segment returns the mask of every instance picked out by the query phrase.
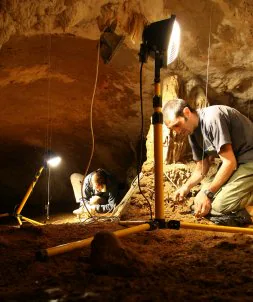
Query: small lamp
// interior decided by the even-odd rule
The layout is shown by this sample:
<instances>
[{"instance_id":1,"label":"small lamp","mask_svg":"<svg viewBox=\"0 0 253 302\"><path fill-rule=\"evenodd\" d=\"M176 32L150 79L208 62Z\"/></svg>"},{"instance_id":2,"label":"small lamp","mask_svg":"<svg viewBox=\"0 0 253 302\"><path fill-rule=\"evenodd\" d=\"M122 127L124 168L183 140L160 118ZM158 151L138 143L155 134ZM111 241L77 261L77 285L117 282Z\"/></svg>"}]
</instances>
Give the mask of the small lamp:
<instances>
[{"instance_id":1,"label":"small lamp","mask_svg":"<svg viewBox=\"0 0 253 302\"><path fill-rule=\"evenodd\" d=\"M22 220L24 220L30 223L37 225L44 225L44 224L26 217L20 214L27 201L35 186L43 170L49 166L54 167L58 166L61 161L60 157L51 152L49 152L44 158L43 164L39 169L35 175L34 179L28 189L24 197L19 205L15 210L13 214L6 213L4 214L0 214L0 217L13 216L17 218L19 225L22 225Z\"/></svg>"},{"instance_id":2,"label":"small lamp","mask_svg":"<svg viewBox=\"0 0 253 302\"><path fill-rule=\"evenodd\" d=\"M162 104L162 100L160 90L160 70L162 67L166 67L175 60L179 52L180 40L180 28L175 15L173 15L168 19L167 19L152 23L144 28L142 38L143 42L141 43L139 57L141 63L146 63L149 55L155 59L155 76L154 80L155 94L153 98L153 104L154 112L152 116L152 123L154 126L154 168L155 176L154 174L155 182L155 219L161 224L165 224L163 188L163 172L162 127L163 123Z\"/></svg>"}]
</instances>

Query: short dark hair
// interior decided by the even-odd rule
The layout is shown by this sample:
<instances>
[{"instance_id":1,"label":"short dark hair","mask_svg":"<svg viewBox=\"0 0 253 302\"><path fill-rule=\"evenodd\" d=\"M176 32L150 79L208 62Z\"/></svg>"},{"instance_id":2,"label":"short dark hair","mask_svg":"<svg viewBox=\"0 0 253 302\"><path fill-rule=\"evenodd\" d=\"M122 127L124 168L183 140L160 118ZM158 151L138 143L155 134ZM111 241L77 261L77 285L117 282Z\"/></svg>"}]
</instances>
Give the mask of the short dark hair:
<instances>
[{"instance_id":1,"label":"short dark hair","mask_svg":"<svg viewBox=\"0 0 253 302\"><path fill-rule=\"evenodd\" d=\"M186 106L192 112L196 112L196 110L189 105L185 100L181 99L171 99L173 100L169 100L164 106L163 109L163 113L165 117L165 120L168 115L169 111L170 113L171 111L175 113L175 117L184 116L183 111Z\"/></svg>"},{"instance_id":2,"label":"short dark hair","mask_svg":"<svg viewBox=\"0 0 253 302\"><path fill-rule=\"evenodd\" d=\"M94 181L99 185L103 185L107 183L107 176L106 172L102 169L97 169L94 174Z\"/></svg>"}]
</instances>

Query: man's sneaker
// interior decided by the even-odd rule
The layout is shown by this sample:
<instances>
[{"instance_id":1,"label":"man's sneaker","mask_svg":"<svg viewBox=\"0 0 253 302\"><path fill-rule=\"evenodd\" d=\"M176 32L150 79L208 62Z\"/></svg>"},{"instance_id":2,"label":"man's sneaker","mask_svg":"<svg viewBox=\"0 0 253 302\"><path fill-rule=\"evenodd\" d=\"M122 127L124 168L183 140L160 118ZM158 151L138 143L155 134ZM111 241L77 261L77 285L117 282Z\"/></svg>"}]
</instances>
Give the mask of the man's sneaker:
<instances>
[{"instance_id":1,"label":"man's sneaker","mask_svg":"<svg viewBox=\"0 0 253 302\"><path fill-rule=\"evenodd\" d=\"M217 225L231 226L236 227L242 227L244 226L252 223L251 217L247 211L248 210L243 209L237 212L234 212L230 214L226 214L218 216L215 216L209 215L205 217Z\"/></svg>"},{"instance_id":2,"label":"man's sneaker","mask_svg":"<svg viewBox=\"0 0 253 302\"><path fill-rule=\"evenodd\" d=\"M82 215L86 213L87 211L84 206L83 204L82 206L81 206L77 209L73 211L73 214L78 215Z\"/></svg>"},{"instance_id":3,"label":"man's sneaker","mask_svg":"<svg viewBox=\"0 0 253 302\"><path fill-rule=\"evenodd\" d=\"M83 206L84 200L82 197L78 199L79 200L75 202L80 203L80 207L82 204Z\"/></svg>"}]
</instances>

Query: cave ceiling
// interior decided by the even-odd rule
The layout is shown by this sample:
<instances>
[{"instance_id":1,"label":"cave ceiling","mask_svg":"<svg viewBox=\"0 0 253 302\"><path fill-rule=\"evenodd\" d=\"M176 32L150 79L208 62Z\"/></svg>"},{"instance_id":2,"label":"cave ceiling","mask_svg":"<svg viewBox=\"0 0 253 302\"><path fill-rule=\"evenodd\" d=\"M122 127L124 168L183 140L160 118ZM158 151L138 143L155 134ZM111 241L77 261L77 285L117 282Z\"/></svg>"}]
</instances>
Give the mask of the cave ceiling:
<instances>
[{"instance_id":1,"label":"cave ceiling","mask_svg":"<svg viewBox=\"0 0 253 302\"><path fill-rule=\"evenodd\" d=\"M221 103L236 107L252 118L251 104L253 89L253 2L249 0L160 0L152 1L120 0L116 1L86 0L0 0L0 84L1 108L0 112L1 132L0 137L2 146L1 155L2 162L1 183L3 195L18 199L24 192L24 187L31 179L31 175L38 165L39 158L45 149L50 147L63 155L63 166L60 173L56 171L52 179L58 199L64 200L72 196L69 180L70 173L84 171L92 149L90 121L91 112L95 141L94 155L91 164L91 169L102 166L111 170L124 181L128 170L135 161L141 126L139 74L140 65L138 56L143 28L146 24L163 19L175 14L181 28L181 45L178 59L161 72L161 80L174 75L178 81L180 97L193 98L197 92L207 93L209 104ZM98 41L102 32L113 24L116 34L124 36L124 40L108 64L104 64L98 53ZM143 69L144 133L148 132L152 111L152 103L154 70L154 62L150 59ZM40 192L47 185L42 181ZM96 82L96 71L98 67L98 76Z\"/></svg>"}]
</instances>

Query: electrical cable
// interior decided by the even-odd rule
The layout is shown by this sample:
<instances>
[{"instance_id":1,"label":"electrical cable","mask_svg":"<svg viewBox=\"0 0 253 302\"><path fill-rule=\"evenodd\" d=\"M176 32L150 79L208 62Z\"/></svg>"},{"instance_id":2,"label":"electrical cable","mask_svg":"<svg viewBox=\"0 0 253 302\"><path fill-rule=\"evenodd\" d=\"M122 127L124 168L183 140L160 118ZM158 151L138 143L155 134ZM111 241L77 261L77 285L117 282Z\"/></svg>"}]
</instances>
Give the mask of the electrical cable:
<instances>
[{"instance_id":1,"label":"electrical cable","mask_svg":"<svg viewBox=\"0 0 253 302\"><path fill-rule=\"evenodd\" d=\"M86 218L82 220L80 217L80 222L87 224L90 224L98 222L107 222L105 221L114 222L119 222L120 220L120 218L116 216L99 216L101 217L95 216L91 216L93 217Z\"/></svg>"},{"instance_id":2,"label":"electrical cable","mask_svg":"<svg viewBox=\"0 0 253 302\"><path fill-rule=\"evenodd\" d=\"M94 138L93 121L93 109L94 99L96 91L97 85L98 76L99 66L100 48L100 41L98 44L97 58L96 71L94 86L93 91L90 108L90 127L91 133L92 147L89 160L84 173L83 178L81 182L81 194L82 200L84 200L83 189L84 181L87 174L87 172L90 166L91 161L93 157L94 151L95 142ZM85 202L82 202L91 218L93 217L93 216L89 210Z\"/></svg>"},{"instance_id":3,"label":"electrical cable","mask_svg":"<svg viewBox=\"0 0 253 302\"><path fill-rule=\"evenodd\" d=\"M144 134L143 136L144 130L143 107L142 84L142 76L143 62L141 63L140 72L140 88L141 110L141 139L140 154L139 163L137 159L137 170L138 184L139 190L142 195L147 202L149 207L151 220L153 219L152 214L152 209L150 201L147 198L143 193L140 186L140 180L139 175L142 157L143 150ZM94 141L93 120L93 106L94 100L97 84L98 75L99 67L100 45L100 43L98 43L97 62L96 69L96 73L94 87L93 92L90 109L90 125L92 140L92 148L90 158L81 183L81 194L83 201L84 199L83 190L83 186L86 175L89 168L94 151L94 147L95 143ZM87 206L85 202L82 203L85 207L90 217L81 222L84 222L90 219L94 220L88 223L91 223L96 221L113 220L119 220L119 218L114 216L106 216L104 215L99 217L92 215ZM105 213L103 214L108 214L109 212Z\"/></svg>"},{"instance_id":4,"label":"electrical cable","mask_svg":"<svg viewBox=\"0 0 253 302\"><path fill-rule=\"evenodd\" d=\"M97 84L99 68L100 48L100 41L98 44L97 60L96 69L96 73L94 86L93 93L91 101L90 110L90 125L92 140L92 147L90 157L84 174L81 183L81 196L84 201L83 188L84 182L94 153L94 148L95 144L93 126L93 108L94 100ZM118 221L119 219L120 218L110 215L112 216L105 216L111 211L104 213L98 217L99 216L92 215L85 202L83 202L83 204L87 211L90 217L82 221L83 222L87 223L86 220L92 220L88 222L90 223L98 221L114 220ZM79 219L81 222L81 217Z\"/></svg>"}]
</instances>

